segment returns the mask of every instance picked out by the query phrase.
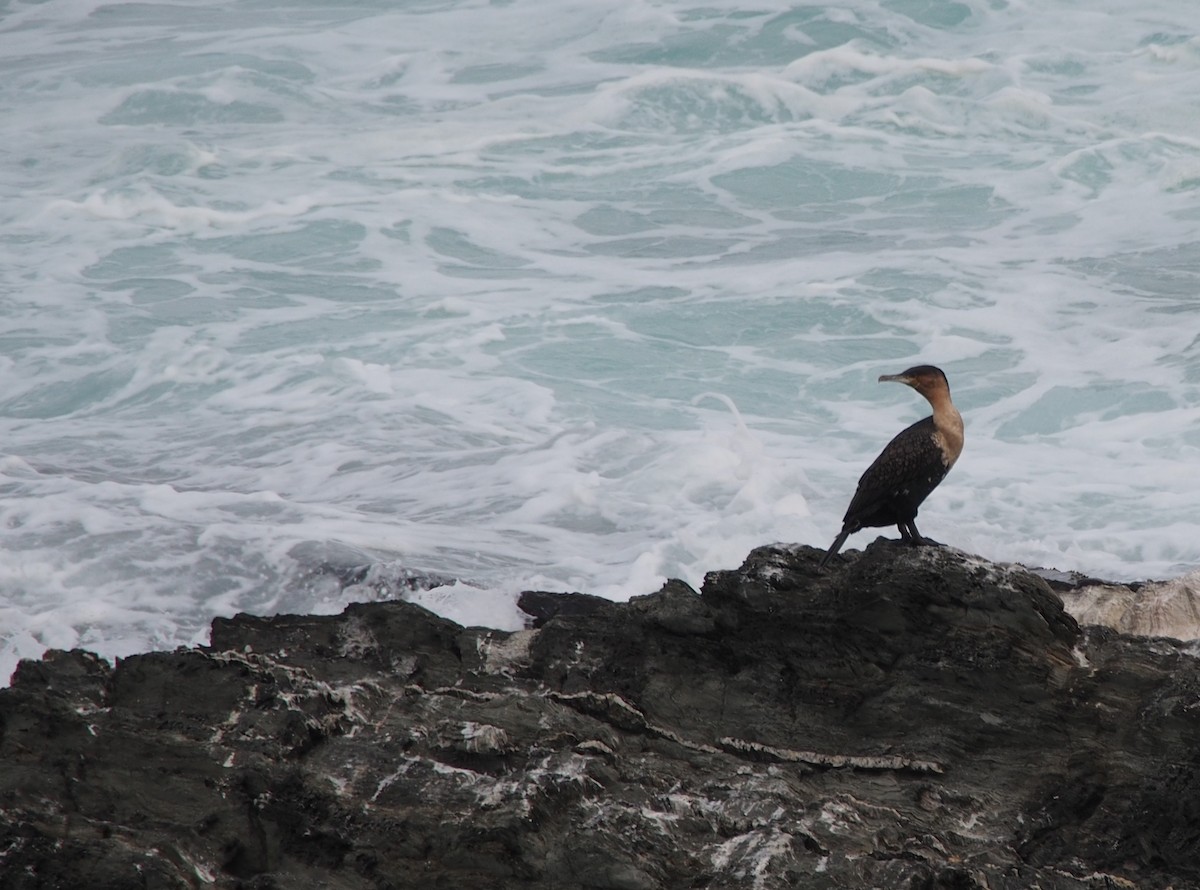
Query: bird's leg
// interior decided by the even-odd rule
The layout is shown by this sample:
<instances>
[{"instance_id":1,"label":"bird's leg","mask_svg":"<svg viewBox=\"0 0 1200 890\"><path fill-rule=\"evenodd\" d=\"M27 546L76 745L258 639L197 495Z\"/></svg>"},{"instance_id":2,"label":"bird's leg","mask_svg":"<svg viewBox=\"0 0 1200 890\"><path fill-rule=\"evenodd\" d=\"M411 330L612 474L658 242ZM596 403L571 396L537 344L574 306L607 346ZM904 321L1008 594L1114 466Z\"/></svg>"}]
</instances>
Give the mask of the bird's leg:
<instances>
[{"instance_id":1,"label":"bird's leg","mask_svg":"<svg viewBox=\"0 0 1200 890\"><path fill-rule=\"evenodd\" d=\"M909 534L902 539L915 546L942 546L940 543L932 539L922 536L915 525L915 520L910 519L901 525L903 533L903 526L907 526Z\"/></svg>"}]
</instances>

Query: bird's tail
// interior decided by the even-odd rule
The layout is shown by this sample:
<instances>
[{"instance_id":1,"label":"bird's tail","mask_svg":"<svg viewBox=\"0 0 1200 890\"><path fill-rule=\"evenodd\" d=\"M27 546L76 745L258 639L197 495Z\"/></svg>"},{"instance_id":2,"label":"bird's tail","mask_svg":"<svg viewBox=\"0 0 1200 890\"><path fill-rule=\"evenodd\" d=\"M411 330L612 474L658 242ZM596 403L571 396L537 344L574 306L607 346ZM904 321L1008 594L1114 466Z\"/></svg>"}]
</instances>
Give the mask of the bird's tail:
<instances>
[{"instance_id":1,"label":"bird's tail","mask_svg":"<svg viewBox=\"0 0 1200 890\"><path fill-rule=\"evenodd\" d=\"M836 555L847 538L851 534L852 530L848 523L843 528L819 564L818 568L824 568L831 558Z\"/></svg>"}]
</instances>

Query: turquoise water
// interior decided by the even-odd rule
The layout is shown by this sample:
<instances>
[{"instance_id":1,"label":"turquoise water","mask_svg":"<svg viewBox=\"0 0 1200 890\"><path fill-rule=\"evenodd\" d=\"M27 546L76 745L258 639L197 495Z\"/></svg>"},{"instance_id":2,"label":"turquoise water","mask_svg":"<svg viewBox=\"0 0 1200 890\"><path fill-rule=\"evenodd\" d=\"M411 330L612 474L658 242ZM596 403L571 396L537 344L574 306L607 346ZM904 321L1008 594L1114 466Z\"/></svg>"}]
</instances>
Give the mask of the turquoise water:
<instances>
[{"instance_id":1,"label":"turquoise water","mask_svg":"<svg viewBox=\"0 0 1200 890\"><path fill-rule=\"evenodd\" d=\"M0 114L6 122L0 190L0 673L49 646L85 646L110 655L204 640L212 616L246 611L331 611L418 572L463 579L409 595L461 621L519 627L512 594L526 588L583 590L619 599L736 564L752 546L777 540L828 546L861 472L891 435L926 411L916 394L874 379L926 361L946 370L968 431L963 458L921 512L923 533L984 556L1123 578L1172 577L1200 564L1200 39L1191 3L945 2L749 3L537 2L108 4L84 1L0 4ZM351 586L311 570L323 560L375 563L372 579Z\"/></svg>"}]
</instances>

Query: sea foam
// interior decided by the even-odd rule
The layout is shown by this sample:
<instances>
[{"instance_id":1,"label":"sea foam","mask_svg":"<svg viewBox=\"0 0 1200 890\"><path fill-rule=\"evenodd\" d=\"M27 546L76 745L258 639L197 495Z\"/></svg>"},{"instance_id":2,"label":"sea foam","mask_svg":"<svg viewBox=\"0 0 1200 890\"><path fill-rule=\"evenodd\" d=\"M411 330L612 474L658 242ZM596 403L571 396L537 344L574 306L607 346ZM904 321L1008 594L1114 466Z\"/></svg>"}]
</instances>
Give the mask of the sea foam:
<instances>
[{"instance_id":1,"label":"sea foam","mask_svg":"<svg viewBox=\"0 0 1200 890\"><path fill-rule=\"evenodd\" d=\"M1195 197L1200 186L1200 40L1184 0L1128 4L883 3L867 0L832 5L583 3L431 4L111 4L95 2L14 6L0 25L1 106L10 124L0 217L0 529L0 674L48 647L86 646L107 655L204 641L211 618L239 611L331 611L356 597L409 596L461 621L519 627L514 597L522 589L579 590L622 599L736 564L752 546L776 540L827 546L862 471L891 435L928 410L911 390L876 385L878 375L928 361L945 368L968 430L963 458L921 511L921 531L980 555L1122 580L1175 577L1196 568L1200 411ZM385 579L426 578L428 584L367 584L310 556L337 547Z\"/></svg>"}]
</instances>

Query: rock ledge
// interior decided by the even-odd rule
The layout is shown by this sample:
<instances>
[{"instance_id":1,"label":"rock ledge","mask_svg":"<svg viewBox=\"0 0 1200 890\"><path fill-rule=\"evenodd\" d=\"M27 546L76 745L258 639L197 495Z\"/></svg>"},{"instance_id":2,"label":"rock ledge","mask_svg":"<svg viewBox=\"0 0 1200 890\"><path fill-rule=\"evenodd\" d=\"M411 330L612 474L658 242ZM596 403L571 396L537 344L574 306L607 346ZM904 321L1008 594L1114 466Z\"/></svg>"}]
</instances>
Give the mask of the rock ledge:
<instances>
[{"instance_id":1,"label":"rock ledge","mask_svg":"<svg viewBox=\"0 0 1200 890\"><path fill-rule=\"evenodd\" d=\"M678 581L622 605L593 597L530 592L521 599L535 626L516 633L458 626L409 603L354 604L339 616L217 619L209 647L129 657L113 667L84 651L49 652L41 662L23 661L0 697L0 888L616 888L1082 888L1198 886L1200 877L1200 663L1173 641L1139 639L1077 625L1041 577L946 549L909 549L880 540L822 573L814 547L759 547L737 571L711 572L699 593Z\"/></svg>"}]
</instances>

